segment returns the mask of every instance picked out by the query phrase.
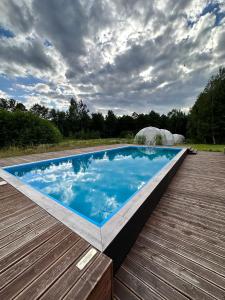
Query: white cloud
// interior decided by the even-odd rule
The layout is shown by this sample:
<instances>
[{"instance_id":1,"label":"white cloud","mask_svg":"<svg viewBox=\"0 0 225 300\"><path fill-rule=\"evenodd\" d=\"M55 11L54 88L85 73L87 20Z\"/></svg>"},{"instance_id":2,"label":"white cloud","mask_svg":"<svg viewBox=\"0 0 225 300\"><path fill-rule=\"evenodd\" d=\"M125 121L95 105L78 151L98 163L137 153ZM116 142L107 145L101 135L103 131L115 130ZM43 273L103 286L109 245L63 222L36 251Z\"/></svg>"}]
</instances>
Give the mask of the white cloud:
<instances>
[{"instance_id":1,"label":"white cloud","mask_svg":"<svg viewBox=\"0 0 225 300\"><path fill-rule=\"evenodd\" d=\"M190 107L210 76L224 61L224 53L225 19L221 21L220 25L215 27L216 14L212 11L202 16L203 9L211 2L220 5L220 13L224 10L224 2L220 0L196 0L188 1L184 0L124 1L115 0L77 1L68 0L64 1L52 0L41 1L37 0L22 1L8 0L2 0L0 4L0 24L14 32L16 37L8 39L3 37L0 47L0 72L15 77L31 75L40 79L41 83L26 86L20 85L15 86L25 93L24 99L26 103L40 102L64 109L68 106L68 99L73 96L84 99L92 110L105 111L112 108L118 113L127 113L143 111L154 109L163 112L175 107L179 108Z\"/></svg>"},{"instance_id":2,"label":"white cloud","mask_svg":"<svg viewBox=\"0 0 225 300\"><path fill-rule=\"evenodd\" d=\"M10 98L10 95L2 90L0 88L0 98Z\"/></svg>"}]
</instances>

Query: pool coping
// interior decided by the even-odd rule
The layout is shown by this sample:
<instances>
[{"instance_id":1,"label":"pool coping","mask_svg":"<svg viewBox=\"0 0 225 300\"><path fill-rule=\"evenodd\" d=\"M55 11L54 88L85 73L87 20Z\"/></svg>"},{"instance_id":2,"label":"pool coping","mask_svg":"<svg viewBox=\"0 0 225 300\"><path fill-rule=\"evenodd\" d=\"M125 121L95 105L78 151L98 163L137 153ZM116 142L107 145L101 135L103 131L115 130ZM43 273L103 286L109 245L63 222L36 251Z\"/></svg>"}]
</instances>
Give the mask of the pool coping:
<instances>
[{"instance_id":1,"label":"pool coping","mask_svg":"<svg viewBox=\"0 0 225 300\"><path fill-rule=\"evenodd\" d=\"M181 151L169 162L148 182L127 202L127 203L101 227L97 226L55 201L49 201L49 197L44 195L40 192L24 183L13 175L7 172L2 168L0 168L0 177L6 181L33 201L72 230L78 234L99 250L103 252L112 242L118 234L125 226L146 200L153 192L162 180L185 154L186 154L187 148L169 147L156 147L160 148L181 149ZM87 153L92 153L96 152L122 148L130 146L125 146L113 148L108 148L103 150L89 151L80 154L69 155L65 157L80 155ZM55 160L53 159L44 159L42 161ZM25 165L31 163L23 163L19 165ZM56 159L60 159L64 156L56 158ZM129 145L132 146L139 146L137 145Z\"/></svg>"}]
</instances>

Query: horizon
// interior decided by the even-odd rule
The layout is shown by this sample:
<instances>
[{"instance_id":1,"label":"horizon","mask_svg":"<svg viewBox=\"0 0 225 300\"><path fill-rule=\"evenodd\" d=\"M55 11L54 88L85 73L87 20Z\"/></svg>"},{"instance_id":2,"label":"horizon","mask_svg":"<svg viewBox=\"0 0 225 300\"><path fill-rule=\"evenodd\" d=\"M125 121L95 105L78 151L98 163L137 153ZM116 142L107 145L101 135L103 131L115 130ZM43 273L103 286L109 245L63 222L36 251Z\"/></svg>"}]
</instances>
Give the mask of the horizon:
<instances>
[{"instance_id":1,"label":"horizon","mask_svg":"<svg viewBox=\"0 0 225 300\"><path fill-rule=\"evenodd\" d=\"M7 98L13 98L29 108L35 103L60 110L67 110L72 96L77 100L82 99L91 112L100 112L105 115L109 109L117 115L131 115L134 111L138 114L153 110L161 115L166 114L174 108L186 112L190 109L212 75L216 74L220 66L224 65L225 54L224 50L225 38L225 4L223 0L173 1L106 1L73 1L47 0L43 2L36 0L19 1L9 0L1 0L0 5L0 97Z\"/></svg>"}]
</instances>

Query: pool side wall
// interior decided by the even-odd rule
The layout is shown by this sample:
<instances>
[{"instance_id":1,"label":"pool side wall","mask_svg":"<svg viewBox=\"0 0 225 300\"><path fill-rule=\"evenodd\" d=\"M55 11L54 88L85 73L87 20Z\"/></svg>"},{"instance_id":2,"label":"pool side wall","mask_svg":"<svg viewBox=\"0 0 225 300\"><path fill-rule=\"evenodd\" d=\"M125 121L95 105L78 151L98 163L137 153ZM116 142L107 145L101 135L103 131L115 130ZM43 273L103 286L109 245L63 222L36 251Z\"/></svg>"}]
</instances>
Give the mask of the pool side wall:
<instances>
[{"instance_id":1,"label":"pool side wall","mask_svg":"<svg viewBox=\"0 0 225 300\"><path fill-rule=\"evenodd\" d=\"M156 206L160 200L161 197L165 191L170 182L185 158L187 154L187 151L185 151L182 156L178 159L174 165L146 199L146 200L141 206L134 214L114 239L104 251L105 254L110 257L113 261L113 269L114 273L116 272L125 258L129 251L132 246L136 240L140 232Z\"/></svg>"}]
</instances>

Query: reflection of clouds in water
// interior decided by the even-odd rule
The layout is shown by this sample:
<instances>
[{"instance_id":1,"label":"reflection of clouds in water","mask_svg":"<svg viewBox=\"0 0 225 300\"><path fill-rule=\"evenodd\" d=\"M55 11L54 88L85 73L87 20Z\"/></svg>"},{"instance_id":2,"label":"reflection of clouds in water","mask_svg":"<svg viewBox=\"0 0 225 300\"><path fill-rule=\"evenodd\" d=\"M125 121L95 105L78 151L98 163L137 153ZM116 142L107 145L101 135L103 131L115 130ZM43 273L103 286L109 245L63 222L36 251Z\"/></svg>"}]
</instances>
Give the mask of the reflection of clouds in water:
<instances>
[{"instance_id":1,"label":"reflection of clouds in water","mask_svg":"<svg viewBox=\"0 0 225 300\"><path fill-rule=\"evenodd\" d=\"M142 188L145 184L145 182L143 181L138 185L137 189L138 187L138 190Z\"/></svg>"},{"instance_id":2,"label":"reflection of clouds in water","mask_svg":"<svg viewBox=\"0 0 225 300\"><path fill-rule=\"evenodd\" d=\"M69 158L65 161L55 162L33 167L20 171L20 176L22 180L30 184L34 187L65 204L93 220L100 223L123 204L133 194L142 188L145 184L169 159L169 155L174 155L177 153L172 153L165 155L165 150L158 153L154 150L141 151L138 149L126 149L128 150L111 151L84 156L80 156L73 159Z\"/></svg>"},{"instance_id":3,"label":"reflection of clouds in water","mask_svg":"<svg viewBox=\"0 0 225 300\"><path fill-rule=\"evenodd\" d=\"M60 198L63 203L69 205L75 198L75 194L73 190L73 184L71 181L63 182L62 181L50 186L46 186L46 187L42 189L42 192L49 195L53 195L57 194L60 195Z\"/></svg>"},{"instance_id":4,"label":"reflection of clouds in water","mask_svg":"<svg viewBox=\"0 0 225 300\"><path fill-rule=\"evenodd\" d=\"M119 204L116 198L114 197L109 197L106 193L102 192L103 193L98 193L98 198L97 196L98 201L96 201L96 197L95 195L94 200L91 196L86 200L87 204L88 202L91 203L91 207L90 214L91 217L97 217L97 219L104 219L108 217L113 211L119 207ZM96 193L98 191L92 190L92 192Z\"/></svg>"},{"instance_id":5,"label":"reflection of clouds in water","mask_svg":"<svg viewBox=\"0 0 225 300\"><path fill-rule=\"evenodd\" d=\"M33 183L37 182L44 183L56 182L58 180L62 181L67 180L71 180L76 181L80 180L84 182L93 182L97 180L98 180L100 175L96 174L92 171L83 170L83 169L76 173L74 172L73 167L71 163L61 163L63 164L55 165L51 165L47 168L43 170L33 170L28 173L26 173L20 178L28 182Z\"/></svg>"},{"instance_id":6,"label":"reflection of clouds in water","mask_svg":"<svg viewBox=\"0 0 225 300\"><path fill-rule=\"evenodd\" d=\"M146 183L145 181L136 181L133 183L129 184L130 191L131 190L133 190L135 193L136 190L140 190Z\"/></svg>"},{"instance_id":7,"label":"reflection of clouds in water","mask_svg":"<svg viewBox=\"0 0 225 300\"><path fill-rule=\"evenodd\" d=\"M46 174L41 174L41 175L36 176L31 178L29 181L29 182L33 182L38 181L38 182L47 183L54 182L58 179L57 178L56 174L50 174L49 176L47 173L46 176L42 176Z\"/></svg>"},{"instance_id":8,"label":"reflection of clouds in water","mask_svg":"<svg viewBox=\"0 0 225 300\"><path fill-rule=\"evenodd\" d=\"M56 165L51 165L47 168L43 170L36 170L29 173L29 178L25 178L27 182L33 184L37 183L37 184L40 189L40 184L42 184L41 191L53 197L58 194L57 198L63 202L64 204L69 205L74 201L76 201L76 191L82 183L92 183L100 179L101 174L96 174L95 170L84 170L84 168L80 169L77 173L74 172L73 165L69 162L63 163ZM26 174L23 176L26 177Z\"/></svg>"}]
</instances>

